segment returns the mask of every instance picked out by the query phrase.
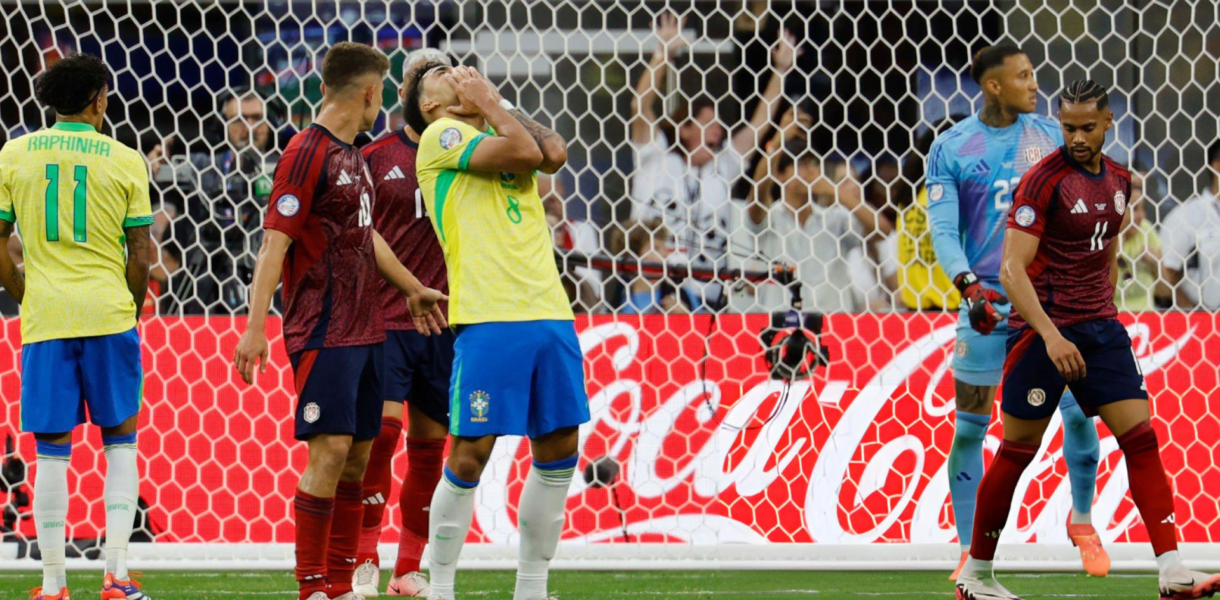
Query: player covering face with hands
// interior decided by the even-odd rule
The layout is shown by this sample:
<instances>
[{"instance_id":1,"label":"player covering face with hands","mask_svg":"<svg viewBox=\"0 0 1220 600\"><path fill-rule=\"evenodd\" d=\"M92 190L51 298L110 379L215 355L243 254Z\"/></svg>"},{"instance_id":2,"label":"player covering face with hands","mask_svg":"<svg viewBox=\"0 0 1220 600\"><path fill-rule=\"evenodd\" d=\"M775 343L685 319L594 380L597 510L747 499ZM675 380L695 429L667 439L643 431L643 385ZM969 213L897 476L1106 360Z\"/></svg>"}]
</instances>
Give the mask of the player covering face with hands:
<instances>
[{"instance_id":1,"label":"player covering face with hands","mask_svg":"<svg viewBox=\"0 0 1220 600\"><path fill-rule=\"evenodd\" d=\"M277 167L265 222L266 232L255 269L249 322L233 356L235 368L246 383L253 382L256 368L265 373L269 351L264 326L275 288L282 279L285 306L283 329L286 349L294 370L297 397L295 437L309 444L309 464L301 477L294 502L296 533L296 574L301 600L358 599L352 588L363 511L362 481L372 440L377 437L381 425L384 324L381 313L379 279L385 280L406 295L415 326L423 334L439 333L447 324L438 304L446 295L423 286L400 262L372 225L373 187L365 158L352 144L358 132L370 130L381 108L384 75L390 66L387 57L366 45L344 42L331 47L322 63L323 103L314 123L291 141Z\"/></svg>"},{"instance_id":2,"label":"player covering face with hands","mask_svg":"<svg viewBox=\"0 0 1220 600\"><path fill-rule=\"evenodd\" d=\"M1147 390L1127 332L1118 319L1113 297L1118 274L1116 238L1130 220L1131 177L1125 168L1100 152L1113 121L1105 89L1089 79L1070 83L1059 98L1060 120L1065 144L1027 173L1015 194L1004 243L1001 281L1015 309L1010 321L1003 385L1004 439L978 490L978 509L969 558L957 582L958 600L986 600L1018 598L995 580L992 563L1022 473L1035 458L1044 433L1066 384L1075 394L1088 414L1098 414L1115 436L1125 458L1132 495L1153 547L1160 573L1160 597L1165 600L1210 597L1220 588L1220 578L1187 569L1178 555L1173 492L1161 460L1156 434L1151 425Z\"/></svg>"},{"instance_id":3,"label":"player covering face with hands","mask_svg":"<svg viewBox=\"0 0 1220 600\"><path fill-rule=\"evenodd\" d=\"M514 600L546 599L548 572L562 530L568 491L577 462L578 426L590 420L582 359L571 310L557 270L550 231L538 192L535 171L556 172L566 161L566 143L556 133L505 105L493 86L473 69L430 63L417 70L404 105L409 125L421 133L417 170L419 182L448 267L450 291L449 318L457 332L450 396L450 454L430 507L429 557L433 597L453 600L458 555L469 532L478 482L499 435L522 435L530 438L532 463L519 503L517 515L521 544Z\"/></svg>"}]
</instances>

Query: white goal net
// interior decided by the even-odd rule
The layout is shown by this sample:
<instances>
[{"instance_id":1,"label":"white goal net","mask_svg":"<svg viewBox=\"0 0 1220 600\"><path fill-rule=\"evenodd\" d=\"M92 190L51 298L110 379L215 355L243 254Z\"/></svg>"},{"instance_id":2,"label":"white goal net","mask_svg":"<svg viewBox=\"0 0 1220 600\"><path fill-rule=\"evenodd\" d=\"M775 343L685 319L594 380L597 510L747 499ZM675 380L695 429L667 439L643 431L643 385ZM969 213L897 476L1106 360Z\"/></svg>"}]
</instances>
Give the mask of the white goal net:
<instances>
[{"instance_id":1,"label":"white goal net","mask_svg":"<svg viewBox=\"0 0 1220 600\"><path fill-rule=\"evenodd\" d=\"M925 154L936 130L981 108L980 88L968 77L970 55L987 44L1012 41L1030 55L1041 88L1038 112L1053 116L1053 98L1067 81L1088 77L1110 87L1116 122L1105 151L1140 175L1140 225L1123 235L1120 306L1149 386L1166 463L1177 489L1180 538L1190 545L1220 541L1220 406L1213 405L1220 368L1215 312L1220 302L1220 205L1214 205L1220 140L1220 10L1213 1L1109 0L905 2L654 1L184 2L0 0L0 140L48 126L53 118L33 100L32 81L46 66L71 51L99 54L113 70L108 132L152 159L157 257L142 325L147 383L140 436L142 513L133 555L145 564L283 566L291 559L291 499L306 453L292 438L292 372L277 334L270 373L252 388L241 385L229 362L245 321L247 293L275 162L291 136L308 125L320 100L319 60L331 43L348 40L372 44L392 57L385 112L373 134L404 124L396 95L407 51L437 47L490 76L506 97L569 140L569 162L544 194L563 275L576 310L594 421L582 428L580 472L617 465L609 486L578 477L571 487L560 558L582 566L734 565L946 567L957 559L945 461L953 436L952 355L957 298L935 266L922 201ZM13 439L0 476L4 530L0 565L29 567L35 534L29 517L34 440L19 432L20 342L16 303L0 293L4 332L0 361L0 435ZM1048 569L1072 554L1063 527L1070 503L1058 416L1025 480L1000 553ZM504 438L482 480L468 554L495 566L515 552L517 504L529 464L523 439ZM1103 428L1094 521L1121 567L1151 558L1114 437ZM104 465L97 431L78 436L72 460L71 554L85 560L99 556ZM792 307L796 288L829 360L789 384L770 376L759 337ZM392 504L382 542L390 554L400 525ZM795 289L773 268L778 263L794 267ZM986 443L988 461L1000 438L997 418ZM1202 217L1173 218L1193 202ZM406 463L400 452L393 469L399 482Z\"/></svg>"}]
</instances>

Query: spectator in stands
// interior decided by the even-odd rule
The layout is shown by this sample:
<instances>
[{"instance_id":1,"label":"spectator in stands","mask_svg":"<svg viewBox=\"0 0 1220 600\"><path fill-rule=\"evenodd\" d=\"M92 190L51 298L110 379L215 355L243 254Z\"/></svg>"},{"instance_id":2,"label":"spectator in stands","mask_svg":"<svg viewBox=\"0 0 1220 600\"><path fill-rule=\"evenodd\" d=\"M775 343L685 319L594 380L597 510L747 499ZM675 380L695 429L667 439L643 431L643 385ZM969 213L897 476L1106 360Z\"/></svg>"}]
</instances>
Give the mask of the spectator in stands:
<instances>
[{"instance_id":1,"label":"spectator in stands","mask_svg":"<svg viewBox=\"0 0 1220 600\"><path fill-rule=\"evenodd\" d=\"M170 270L175 260L162 265L167 293L161 307L164 312L239 314L246 310L246 288L252 274L256 251L261 242L261 218L271 187L271 175L278 158L272 125L276 118L268 113L269 105L255 93L241 90L227 94L218 104L221 115L204 129L208 144L204 151L190 153L186 162L165 164L176 144L173 139L152 149L148 158L162 188L162 209L154 228L165 232L160 241L177 247L169 254L180 257L181 269Z\"/></svg>"},{"instance_id":2,"label":"spectator in stands","mask_svg":"<svg viewBox=\"0 0 1220 600\"><path fill-rule=\"evenodd\" d=\"M577 253L587 257L599 254L601 248L599 232L595 226L587 221L572 219L567 216L566 205L567 191L561 176L539 173L538 178L538 193L542 199L548 222L552 230L556 250L562 255ZM602 296L602 272L584 267L571 267L560 276L576 313L590 313L600 307Z\"/></svg>"},{"instance_id":3,"label":"spectator in stands","mask_svg":"<svg viewBox=\"0 0 1220 600\"><path fill-rule=\"evenodd\" d=\"M1185 310L1200 308L1210 311L1220 310L1220 140L1210 146L1207 155L1210 185L1169 213L1162 223L1161 232L1163 237L1164 273L1167 282L1173 287L1175 307Z\"/></svg>"},{"instance_id":4,"label":"spectator in stands","mask_svg":"<svg viewBox=\"0 0 1220 600\"><path fill-rule=\"evenodd\" d=\"M755 234L759 251L767 261L779 261L796 267L806 309L821 312L853 311L858 308L847 259L852 250L862 248L864 236L877 229L878 215L863 203L860 184L851 176L849 167L840 159L823 160L810 150L794 158L786 150L773 151L754 171L754 183L746 212L746 227ZM758 291L758 309L775 310L788 304L785 291L774 286L763 286Z\"/></svg>"},{"instance_id":5,"label":"spectator in stands","mask_svg":"<svg viewBox=\"0 0 1220 600\"><path fill-rule=\"evenodd\" d=\"M666 278L655 274L641 274L629 280L620 314L683 314L689 311L679 300L677 291ZM655 267L665 264L672 253L670 245L671 234L658 217L647 221L629 223L627 227L627 243L630 257L638 260L641 265Z\"/></svg>"},{"instance_id":6,"label":"spectator in stands","mask_svg":"<svg viewBox=\"0 0 1220 600\"><path fill-rule=\"evenodd\" d=\"M776 103L781 94L784 75L792 69L797 54L795 38L787 31L774 47L768 83L747 124L728 137L711 98L702 95L680 106L674 114L664 118L657 112L657 100L675 54L688 44L681 34L681 22L671 15L662 15L656 32L661 44L637 84L630 127L630 140L635 153L635 170L631 192L633 203L632 216L637 222L660 218L677 239L675 253L693 266L712 268L724 266L728 252L728 240L731 217L730 190L744 172L746 158L765 138ZM719 304L723 291L719 285L690 281L683 285L689 303L696 308Z\"/></svg>"},{"instance_id":7,"label":"spectator in stands","mask_svg":"<svg viewBox=\"0 0 1220 600\"><path fill-rule=\"evenodd\" d=\"M1154 226L1147 218L1142 174L1132 169L1132 188L1128 208L1132 214L1132 221L1122 234L1119 258L1119 279L1116 292L1116 304L1120 311L1139 312L1154 310L1163 299L1166 304L1171 302L1171 292L1161 275L1161 241Z\"/></svg>"}]
</instances>

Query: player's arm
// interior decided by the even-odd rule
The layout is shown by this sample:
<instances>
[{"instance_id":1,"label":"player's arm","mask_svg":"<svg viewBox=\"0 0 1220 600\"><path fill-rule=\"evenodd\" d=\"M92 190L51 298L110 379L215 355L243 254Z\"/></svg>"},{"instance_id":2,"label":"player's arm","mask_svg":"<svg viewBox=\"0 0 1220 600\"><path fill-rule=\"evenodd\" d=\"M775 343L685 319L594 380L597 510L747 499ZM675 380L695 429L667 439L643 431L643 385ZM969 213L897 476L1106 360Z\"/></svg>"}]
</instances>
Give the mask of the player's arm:
<instances>
[{"instance_id":1,"label":"player's arm","mask_svg":"<svg viewBox=\"0 0 1220 600\"><path fill-rule=\"evenodd\" d=\"M151 225L141 225L125 228L127 254L126 269L126 283L136 305L136 318L138 319L147 296L150 269L153 252L152 248Z\"/></svg>"},{"instance_id":2,"label":"player's arm","mask_svg":"<svg viewBox=\"0 0 1220 600\"><path fill-rule=\"evenodd\" d=\"M540 124L518 108L508 111L529 133L543 154L543 159L538 170L548 174L554 174L565 165L568 157L567 142L555 131Z\"/></svg>"},{"instance_id":3,"label":"player's arm","mask_svg":"<svg viewBox=\"0 0 1220 600\"><path fill-rule=\"evenodd\" d=\"M376 264L381 277L407 296L410 310L417 330L424 335L440 334L448 325L438 302L449 299L443 293L425 286L403 265L379 233L373 231Z\"/></svg>"},{"instance_id":4,"label":"player's arm","mask_svg":"<svg viewBox=\"0 0 1220 600\"><path fill-rule=\"evenodd\" d=\"M13 261L11 255L7 250L10 238L14 231L14 223L0 217L0 245L4 248L0 252L0 284L6 289L16 302L21 303L23 299L25 288L24 276L20 270Z\"/></svg>"},{"instance_id":5,"label":"player's arm","mask_svg":"<svg viewBox=\"0 0 1220 600\"><path fill-rule=\"evenodd\" d=\"M984 287L971 269L962 244L960 229L960 201L958 184L948 150L944 146L941 139L937 139L930 150L929 167L926 175L928 204L927 211L932 237L932 244L938 262L946 274L951 276L967 307L971 327L980 333L989 334L1004 317L992 305L996 303L1003 304L1009 302L1002 294Z\"/></svg>"},{"instance_id":6,"label":"player's arm","mask_svg":"<svg viewBox=\"0 0 1220 600\"><path fill-rule=\"evenodd\" d=\"M236 348L234 361L236 369L247 384L253 383L255 365L259 363L259 372L265 373L269 356L269 346L265 332L266 319L276 289L281 278L284 261L293 239L285 233L274 229L267 229L257 257L250 294L249 303L250 307L246 330Z\"/></svg>"},{"instance_id":7,"label":"player's arm","mask_svg":"<svg viewBox=\"0 0 1220 600\"><path fill-rule=\"evenodd\" d=\"M498 93L488 81L469 67L457 67L446 75L459 98L473 106L495 130L496 135L482 138L472 152L465 168L472 171L483 171L528 172L540 168L544 159L543 152L528 130L499 103Z\"/></svg>"}]
</instances>

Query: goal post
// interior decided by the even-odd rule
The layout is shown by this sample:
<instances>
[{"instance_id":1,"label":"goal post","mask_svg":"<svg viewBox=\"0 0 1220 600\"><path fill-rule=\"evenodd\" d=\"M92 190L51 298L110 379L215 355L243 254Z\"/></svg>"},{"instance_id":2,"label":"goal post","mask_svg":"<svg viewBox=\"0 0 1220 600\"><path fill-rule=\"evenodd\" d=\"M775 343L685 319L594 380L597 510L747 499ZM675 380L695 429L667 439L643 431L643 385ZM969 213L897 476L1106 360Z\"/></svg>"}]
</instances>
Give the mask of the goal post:
<instances>
[{"instance_id":1,"label":"goal post","mask_svg":"<svg viewBox=\"0 0 1220 600\"><path fill-rule=\"evenodd\" d=\"M75 50L100 54L113 71L109 133L153 159L158 258L141 328L147 382L139 436L141 517L131 549L132 564L144 569L285 568L292 562L292 495L307 456L293 437L293 374L273 317L271 366L255 387L243 385L229 364L246 319L246 295L273 170L286 141L309 124L320 101L319 60L329 45L346 39L375 45L393 58L384 111L372 135L403 125L397 97L406 52L436 46L488 75L508 98L569 140L569 164L550 182L546 202L566 283L573 295L593 421L581 428L581 461L570 491L557 568L671 568L950 569L958 553L945 464L953 435L954 312L910 309L895 272L930 260L917 252L900 265L901 232L866 235L848 220L838 229L784 231L751 213L755 168L776 130L788 135L784 151L813 153L835 190L816 199L827 212L851 188L872 214L890 224L909 213L923 183L921 138L945 119L979 110L981 95L967 74L971 52L991 42L1015 42L1031 57L1041 88L1038 113L1053 115L1053 97L1066 81L1089 76L1110 88L1116 123L1105 150L1141 175L1149 230L1210 181L1205 150L1220 137L1220 10L1212 3L1155 1L761 2L755 0L370 2L152 2L76 0L53 3L0 0L0 119L5 141L44 127L53 119L33 100L32 81L49 62ZM1122 314L1147 382L1166 466L1177 492L1179 534L1191 564L1220 566L1218 371L1220 344L1213 312L1158 311L1148 287L1148 310ZM1058 415L1018 490L1020 500L1001 539L1000 568L1053 570L1076 566L1064 528L1070 500ZM25 478L0 480L5 519L0 568L33 569L32 476L36 471L33 437L20 433L20 336L15 302L0 293L0 435L14 439L2 479L28 466ZM515 567L517 507L529 466L527 443L501 438L477 492L474 524L463 557L478 569ZM792 298L770 268L777 262L795 263L807 311L825 314L820 341L830 362L788 383L770 376L761 338ZM1094 522L1118 569L1153 567L1117 441L1101 426L1101 458ZM101 499L105 465L97 429L81 429L71 462L70 566L95 566L105 517ZM652 109L661 116L651 131L663 167L645 168L648 146L632 140L635 92L664 40L657 28L670 13L680 18ZM708 166L691 166L680 137L719 140ZM717 314L647 314L667 297L679 303L706 302ZM392 559L400 521L392 499L381 543L383 558ZM675 201L695 188L715 205L706 210ZM791 68L776 50L787 31L795 42ZM407 462L401 450L393 463L395 500ZM998 418L984 443L989 461L1000 441ZM781 91L770 105L763 101L775 76ZM681 119L709 98L712 112Z\"/></svg>"}]
</instances>

